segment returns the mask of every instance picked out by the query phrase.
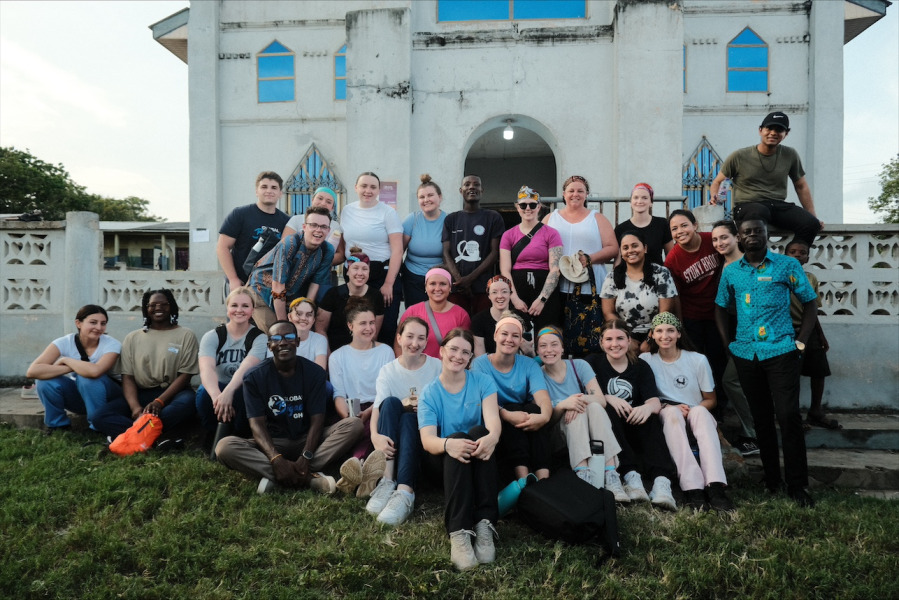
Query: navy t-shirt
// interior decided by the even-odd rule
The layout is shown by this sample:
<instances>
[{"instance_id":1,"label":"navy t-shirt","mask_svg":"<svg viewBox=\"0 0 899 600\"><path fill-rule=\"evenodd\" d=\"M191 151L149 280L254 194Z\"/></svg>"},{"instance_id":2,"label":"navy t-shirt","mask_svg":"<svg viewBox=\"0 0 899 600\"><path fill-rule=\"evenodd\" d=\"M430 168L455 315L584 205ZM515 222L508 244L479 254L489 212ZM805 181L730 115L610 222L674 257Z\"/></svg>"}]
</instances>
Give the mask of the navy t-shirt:
<instances>
[{"instance_id":1,"label":"navy t-shirt","mask_svg":"<svg viewBox=\"0 0 899 600\"><path fill-rule=\"evenodd\" d=\"M232 250L232 256L236 272L241 281L247 282L248 274L244 272L243 265L250 251L262 232L262 226L271 228L278 232L279 240L289 219L288 215L279 209L273 214L269 214L263 211L254 203L236 208L227 216L218 233L226 235L235 239L235 244Z\"/></svg>"},{"instance_id":2,"label":"navy t-shirt","mask_svg":"<svg viewBox=\"0 0 899 600\"><path fill-rule=\"evenodd\" d=\"M272 357L263 361L244 376L244 395L247 418L265 417L269 433L274 438L299 439L309 430L311 416L325 413L327 404L325 371L314 363L302 357L296 356L296 367L292 376L284 377L276 370Z\"/></svg>"}]
</instances>

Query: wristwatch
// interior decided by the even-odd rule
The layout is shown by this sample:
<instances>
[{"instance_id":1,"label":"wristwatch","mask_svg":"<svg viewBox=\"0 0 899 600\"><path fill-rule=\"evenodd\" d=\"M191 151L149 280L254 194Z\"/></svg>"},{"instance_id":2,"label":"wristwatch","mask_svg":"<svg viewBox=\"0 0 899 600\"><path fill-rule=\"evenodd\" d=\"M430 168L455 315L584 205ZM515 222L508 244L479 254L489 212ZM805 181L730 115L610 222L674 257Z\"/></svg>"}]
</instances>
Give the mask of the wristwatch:
<instances>
[{"instance_id":1,"label":"wristwatch","mask_svg":"<svg viewBox=\"0 0 899 600\"><path fill-rule=\"evenodd\" d=\"M806 346L803 342L796 340L795 345L797 349L800 353L805 351Z\"/></svg>"},{"instance_id":2,"label":"wristwatch","mask_svg":"<svg viewBox=\"0 0 899 600\"><path fill-rule=\"evenodd\" d=\"M314 453L310 451L307 450L302 453L302 457L308 461L311 461L314 457Z\"/></svg>"},{"instance_id":3,"label":"wristwatch","mask_svg":"<svg viewBox=\"0 0 899 600\"><path fill-rule=\"evenodd\" d=\"M547 302L547 298L545 297L540 297L540 301L545 304Z\"/></svg>"}]
</instances>

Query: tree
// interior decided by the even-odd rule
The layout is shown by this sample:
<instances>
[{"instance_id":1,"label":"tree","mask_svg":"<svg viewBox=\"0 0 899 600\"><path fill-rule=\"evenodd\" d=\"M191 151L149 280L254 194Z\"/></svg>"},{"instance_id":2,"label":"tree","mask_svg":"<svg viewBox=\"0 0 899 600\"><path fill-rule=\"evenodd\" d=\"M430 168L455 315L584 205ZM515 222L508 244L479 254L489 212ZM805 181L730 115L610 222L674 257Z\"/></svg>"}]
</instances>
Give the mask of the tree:
<instances>
[{"instance_id":1,"label":"tree","mask_svg":"<svg viewBox=\"0 0 899 600\"><path fill-rule=\"evenodd\" d=\"M883 169L880 174L880 179L882 190L880 195L877 198L871 197L868 202L872 211L876 213L883 213L883 223L899 223L899 154L889 162L883 165Z\"/></svg>"},{"instance_id":2,"label":"tree","mask_svg":"<svg viewBox=\"0 0 899 600\"><path fill-rule=\"evenodd\" d=\"M0 213L19 214L40 210L43 218L47 220L63 220L67 211L89 211L98 213L100 220L115 221L158 221L162 220L146 212L150 202L132 195L122 200L87 193L84 187L74 183L62 164L54 165L45 162L25 151L5 147L0 149Z\"/></svg>"}]
</instances>

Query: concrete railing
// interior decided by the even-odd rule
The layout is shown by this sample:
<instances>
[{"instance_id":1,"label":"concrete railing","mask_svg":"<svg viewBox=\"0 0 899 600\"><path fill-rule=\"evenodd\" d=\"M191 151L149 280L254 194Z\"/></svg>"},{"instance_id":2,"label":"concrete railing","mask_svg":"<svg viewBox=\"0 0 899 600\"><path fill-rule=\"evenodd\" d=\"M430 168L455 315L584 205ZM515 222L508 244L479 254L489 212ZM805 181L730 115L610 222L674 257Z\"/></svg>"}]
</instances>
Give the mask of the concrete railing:
<instances>
[{"instance_id":1,"label":"concrete railing","mask_svg":"<svg viewBox=\"0 0 899 600\"><path fill-rule=\"evenodd\" d=\"M34 223L10 221L0 222L0 376L22 376L30 363L53 339L74 330L74 314L81 305L92 303L103 305L110 313L108 333L120 340L141 325L140 302L146 289L172 288L180 310L180 323L192 329L198 337L224 320L223 276L220 272L103 270L102 237L95 213L67 213L67 221ZM833 376L827 380L825 402L834 408L899 408L899 225L829 225L813 247L808 267L819 278L821 302L820 319L831 346L829 355ZM772 235L772 248L780 251L788 239ZM808 384L803 383L805 398Z\"/></svg>"}]
</instances>

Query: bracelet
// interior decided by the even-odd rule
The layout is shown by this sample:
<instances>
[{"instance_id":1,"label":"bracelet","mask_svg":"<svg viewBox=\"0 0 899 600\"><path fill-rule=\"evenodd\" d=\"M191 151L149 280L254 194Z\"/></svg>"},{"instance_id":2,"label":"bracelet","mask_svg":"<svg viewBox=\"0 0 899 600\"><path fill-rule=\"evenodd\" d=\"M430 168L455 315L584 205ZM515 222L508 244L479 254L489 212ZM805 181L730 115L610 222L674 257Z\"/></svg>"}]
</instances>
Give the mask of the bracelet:
<instances>
[{"instance_id":1,"label":"bracelet","mask_svg":"<svg viewBox=\"0 0 899 600\"><path fill-rule=\"evenodd\" d=\"M273 457L270 460L270 464L274 462L277 458L282 457L283 455L279 453L280 454L277 454Z\"/></svg>"},{"instance_id":2,"label":"bracelet","mask_svg":"<svg viewBox=\"0 0 899 600\"><path fill-rule=\"evenodd\" d=\"M445 438L444 445L444 453L447 453L447 443L449 438Z\"/></svg>"},{"instance_id":3,"label":"bracelet","mask_svg":"<svg viewBox=\"0 0 899 600\"><path fill-rule=\"evenodd\" d=\"M158 402L162 407L165 407L166 406L165 402L163 402L161 398L158 398L154 399L154 402Z\"/></svg>"}]
</instances>

